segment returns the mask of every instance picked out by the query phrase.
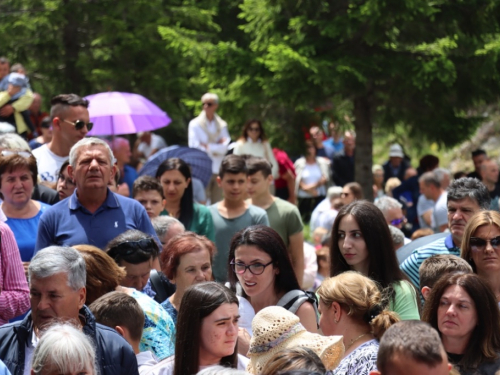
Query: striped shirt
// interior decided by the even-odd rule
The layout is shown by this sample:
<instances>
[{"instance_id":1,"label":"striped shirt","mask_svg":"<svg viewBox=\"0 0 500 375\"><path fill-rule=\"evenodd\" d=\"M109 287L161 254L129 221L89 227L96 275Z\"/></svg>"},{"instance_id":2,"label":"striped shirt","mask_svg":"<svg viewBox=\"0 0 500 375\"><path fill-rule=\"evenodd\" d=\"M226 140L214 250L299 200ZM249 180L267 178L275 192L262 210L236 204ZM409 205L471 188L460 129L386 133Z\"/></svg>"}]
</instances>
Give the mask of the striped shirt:
<instances>
[{"instance_id":1,"label":"striped shirt","mask_svg":"<svg viewBox=\"0 0 500 375\"><path fill-rule=\"evenodd\" d=\"M434 255L443 254L448 254L460 256L460 248L454 245L451 234L447 236L440 238L428 244L414 250L413 253L399 266L402 270L409 278L414 285L420 290L419 279L419 269L424 260Z\"/></svg>"},{"instance_id":2,"label":"striped shirt","mask_svg":"<svg viewBox=\"0 0 500 375\"><path fill-rule=\"evenodd\" d=\"M4 223L0 221L0 243L1 241L0 253L0 325L7 324L8 320L23 314L30 309L29 290L25 274L18 247L11 229Z\"/></svg>"}]
</instances>

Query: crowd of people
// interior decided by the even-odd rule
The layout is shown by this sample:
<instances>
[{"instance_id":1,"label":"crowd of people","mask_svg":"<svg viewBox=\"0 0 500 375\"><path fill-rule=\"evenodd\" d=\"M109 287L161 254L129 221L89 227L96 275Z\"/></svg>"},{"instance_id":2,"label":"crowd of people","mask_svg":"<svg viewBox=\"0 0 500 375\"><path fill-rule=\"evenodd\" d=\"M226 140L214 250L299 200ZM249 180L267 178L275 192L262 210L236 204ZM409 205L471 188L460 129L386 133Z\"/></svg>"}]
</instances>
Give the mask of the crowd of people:
<instances>
[{"instance_id":1,"label":"crowd of people","mask_svg":"<svg viewBox=\"0 0 500 375\"><path fill-rule=\"evenodd\" d=\"M253 118L244 125L241 137L233 144L225 121L217 113L220 98L211 92L202 96L203 112L189 123L189 146L206 152L212 163L209 180L202 183L187 161L177 157L163 160L151 175L141 174L141 165L167 145L163 138L149 131L139 135L134 146L124 136L107 139L86 136L92 126L86 100L72 93L53 97L49 114L41 115L41 97L31 91L21 66L9 67L8 60L0 57L0 115L13 125L14 133L0 134L0 374L264 374L374 375L379 374L493 374L500 370L500 217L498 202L498 166L481 149L473 153L475 169L470 176L451 175L432 154L423 156L415 170L399 144L390 146L388 163L373 166L373 196L363 197L363 187L354 180L355 133L341 130L333 121L328 124L329 139L319 125L310 127L303 156L293 163L283 150L273 149L259 120ZM304 234L308 223L311 241ZM40 136L25 140L38 131Z\"/></svg>"}]
</instances>

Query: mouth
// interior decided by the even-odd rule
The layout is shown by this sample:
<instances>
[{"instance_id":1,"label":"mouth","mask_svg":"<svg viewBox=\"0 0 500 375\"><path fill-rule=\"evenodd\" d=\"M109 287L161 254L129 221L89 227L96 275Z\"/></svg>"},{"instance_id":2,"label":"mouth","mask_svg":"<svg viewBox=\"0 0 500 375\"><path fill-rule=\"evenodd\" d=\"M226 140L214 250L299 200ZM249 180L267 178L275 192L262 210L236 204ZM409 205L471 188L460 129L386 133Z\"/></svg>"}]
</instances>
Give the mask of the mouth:
<instances>
[{"instance_id":1,"label":"mouth","mask_svg":"<svg viewBox=\"0 0 500 375\"><path fill-rule=\"evenodd\" d=\"M357 254L347 253L343 255L345 256L343 257L347 258L351 258L355 256Z\"/></svg>"},{"instance_id":2,"label":"mouth","mask_svg":"<svg viewBox=\"0 0 500 375\"><path fill-rule=\"evenodd\" d=\"M245 284L244 282L245 286L250 287L250 288L255 286L256 284L257 286L257 283L245 282Z\"/></svg>"},{"instance_id":3,"label":"mouth","mask_svg":"<svg viewBox=\"0 0 500 375\"><path fill-rule=\"evenodd\" d=\"M457 326L457 324L455 322L447 320L448 321L443 322L443 325L453 326Z\"/></svg>"}]
</instances>

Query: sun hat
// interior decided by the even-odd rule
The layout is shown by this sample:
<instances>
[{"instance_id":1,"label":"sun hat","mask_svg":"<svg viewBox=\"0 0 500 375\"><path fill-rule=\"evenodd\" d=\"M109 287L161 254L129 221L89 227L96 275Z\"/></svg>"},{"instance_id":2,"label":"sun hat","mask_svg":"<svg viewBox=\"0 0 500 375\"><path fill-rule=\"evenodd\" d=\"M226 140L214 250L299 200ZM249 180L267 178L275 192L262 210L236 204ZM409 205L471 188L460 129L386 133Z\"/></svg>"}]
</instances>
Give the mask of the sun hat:
<instances>
[{"instance_id":1,"label":"sun hat","mask_svg":"<svg viewBox=\"0 0 500 375\"><path fill-rule=\"evenodd\" d=\"M249 356L250 362L247 367L247 371L253 374L260 374L264 369L267 363L275 353L287 348L300 347L306 347L314 351L321 359L327 370L332 370L337 367L344 353L343 336L325 336L308 332L300 322L300 320L296 315L281 307L277 306L270 306L259 311L254 318L252 324L253 336L250 342Z\"/></svg>"},{"instance_id":2,"label":"sun hat","mask_svg":"<svg viewBox=\"0 0 500 375\"><path fill-rule=\"evenodd\" d=\"M399 144L394 144L390 146L389 155L389 157L397 157L404 158L404 154L402 148Z\"/></svg>"}]
</instances>

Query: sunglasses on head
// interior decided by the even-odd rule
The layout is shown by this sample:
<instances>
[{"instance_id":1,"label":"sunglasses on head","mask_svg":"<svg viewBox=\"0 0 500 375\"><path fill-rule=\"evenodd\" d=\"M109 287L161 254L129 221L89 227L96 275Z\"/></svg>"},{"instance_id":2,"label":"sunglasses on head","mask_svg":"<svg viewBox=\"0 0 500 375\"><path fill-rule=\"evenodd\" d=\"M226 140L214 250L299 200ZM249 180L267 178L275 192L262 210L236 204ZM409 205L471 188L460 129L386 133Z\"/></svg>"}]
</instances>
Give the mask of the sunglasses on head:
<instances>
[{"instance_id":1,"label":"sunglasses on head","mask_svg":"<svg viewBox=\"0 0 500 375\"><path fill-rule=\"evenodd\" d=\"M128 256L134 253L139 250L141 250L145 252L150 253L157 251L157 246L153 239L149 238L145 238L137 241L129 241L123 242L111 248L108 252L112 252L116 255L124 256Z\"/></svg>"},{"instance_id":2,"label":"sunglasses on head","mask_svg":"<svg viewBox=\"0 0 500 375\"><path fill-rule=\"evenodd\" d=\"M471 237L469 241L471 249L471 250L476 252L483 251L486 247L487 243L490 243L491 247L495 249L495 250L500 249L500 236L496 236L498 237L493 238L490 240L488 240L476 237Z\"/></svg>"},{"instance_id":3,"label":"sunglasses on head","mask_svg":"<svg viewBox=\"0 0 500 375\"><path fill-rule=\"evenodd\" d=\"M20 151L6 150L2 150L1 153L2 156L6 157L14 155L18 155L25 158L29 158L33 155L30 152L26 151Z\"/></svg>"},{"instance_id":4,"label":"sunglasses on head","mask_svg":"<svg viewBox=\"0 0 500 375\"><path fill-rule=\"evenodd\" d=\"M90 131L93 127L93 123L91 122L86 123L82 120L77 120L74 122L69 121L65 119L63 121L70 124L74 126L76 130L80 130L84 127L86 126L88 131Z\"/></svg>"}]
</instances>

